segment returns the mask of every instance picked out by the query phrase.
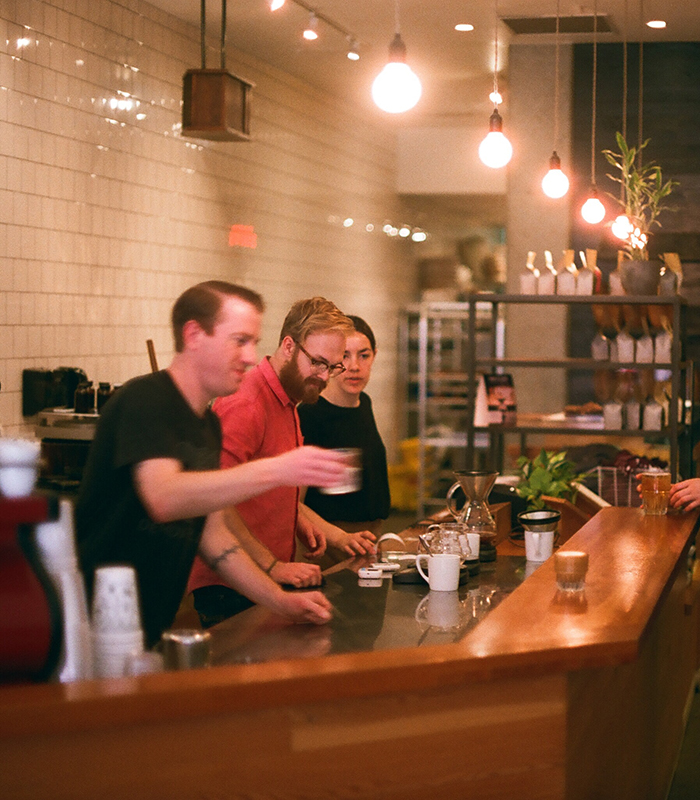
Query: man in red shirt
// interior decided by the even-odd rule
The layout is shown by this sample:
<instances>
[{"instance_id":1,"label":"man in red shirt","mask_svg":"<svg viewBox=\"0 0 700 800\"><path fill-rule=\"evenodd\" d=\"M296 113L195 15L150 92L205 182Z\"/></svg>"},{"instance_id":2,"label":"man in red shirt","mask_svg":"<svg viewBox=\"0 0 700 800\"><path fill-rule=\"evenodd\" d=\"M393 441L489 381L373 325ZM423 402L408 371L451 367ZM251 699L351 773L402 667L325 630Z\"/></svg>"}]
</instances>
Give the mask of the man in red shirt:
<instances>
[{"instance_id":1,"label":"man in red shirt","mask_svg":"<svg viewBox=\"0 0 700 800\"><path fill-rule=\"evenodd\" d=\"M303 445L297 409L298 402L315 403L331 377L342 372L346 336L353 332L352 322L331 302L320 296L294 303L283 324L277 350L246 374L237 393L217 399L213 408L221 420L223 435L221 466L227 467L281 454ZM374 535L368 531L350 534L327 522L300 502L300 486L279 486L226 510L226 521L253 559L276 582L297 587L310 587L322 583L319 565L294 561L297 537L306 548L308 557L321 557L328 544L350 555L363 555L374 551ZM188 588L193 591L195 606L205 627L214 624L246 608L251 603L228 587L201 561L195 561Z\"/></svg>"}]
</instances>

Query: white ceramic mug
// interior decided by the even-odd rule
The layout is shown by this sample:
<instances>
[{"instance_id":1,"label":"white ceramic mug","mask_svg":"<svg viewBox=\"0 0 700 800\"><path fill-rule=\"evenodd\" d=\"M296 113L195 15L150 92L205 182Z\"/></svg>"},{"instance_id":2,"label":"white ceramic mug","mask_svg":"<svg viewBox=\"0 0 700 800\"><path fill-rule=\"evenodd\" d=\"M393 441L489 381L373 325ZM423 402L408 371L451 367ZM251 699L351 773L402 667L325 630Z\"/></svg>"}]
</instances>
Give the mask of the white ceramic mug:
<instances>
[{"instance_id":1,"label":"white ceramic mug","mask_svg":"<svg viewBox=\"0 0 700 800\"><path fill-rule=\"evenodd\" d=\"M525 537L526 559L533 562L541 562L546 561L553 553L554 531L538 532L525 529L524 533Z\"/></svg>"},{"instance_id":2,"label":"white ceramic mug","mask_svg":"<svg viewBox=\"0 0 700 800\"><path fill-rule=\"evenodd\" d=\"M471 554L466 557L466 561L469 562L478 561L479 559L480 545L481 537L479 533L467 533L465 534Z\"/></svg>"},{"instance_id":3,"label":"white ceramic mug","mask_svg":"<svg viewBox=\"0 0 700 800\"><path fill-rule=\"evenodd\" d=\"M433 555L420 554L416 558L416 566L420 574L429 585L431 591L456 591L459 586L461 556L455 553L441 553ZM423 570L420 563L427 560L428 568L428 575Z\"/></svg>"}]
</instances>

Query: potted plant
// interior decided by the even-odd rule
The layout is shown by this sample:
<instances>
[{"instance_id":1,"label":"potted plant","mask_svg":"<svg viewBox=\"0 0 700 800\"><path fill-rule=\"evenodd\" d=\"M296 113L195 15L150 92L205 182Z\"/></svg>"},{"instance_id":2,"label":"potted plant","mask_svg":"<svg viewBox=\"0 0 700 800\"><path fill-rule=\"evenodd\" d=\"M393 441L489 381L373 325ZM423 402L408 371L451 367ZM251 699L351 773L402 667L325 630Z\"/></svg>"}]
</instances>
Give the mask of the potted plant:
<instances>
[{"instance_id":1,"label":"potted plant","mask_svg":"<svg viewBox=\"0 0 700 800\"><path fill-rule=\"evenodd\" d=\"M658 220L659 213L667 208L662 202L679 182L672 180L663 181L661 167L653 163L641 164L641 154L649 140L637 147L630 147L621 133L617 132L616 137L619 153L608 150L602 151L608 162L617 170L617 174L608 174L609 178L621 185L621 197L610 195L619 206L622 212L612 224L612 232L623 241L622 248L624 255L618 266L623 287L628 294L657 294L661 264L650 262L647 248L652 227L660 224Z\"/></svg>"},{"instance_id":2,"label":"potted plant","mask_svg":"<svg viewBox=\"0 0 700 800\"><path fill-rule=\"evenodd\" d=\"M576 483L584 477L577 472L574 464L566 459L566 451L556 452L543 450L535 458L530 459L526 456L520 456L517 461L520 480L516 488L517 494L527 501L528 510L537 510L547 508L546 498L561 498L574 502L577 490Z\"/></svg>"}]
</instances>

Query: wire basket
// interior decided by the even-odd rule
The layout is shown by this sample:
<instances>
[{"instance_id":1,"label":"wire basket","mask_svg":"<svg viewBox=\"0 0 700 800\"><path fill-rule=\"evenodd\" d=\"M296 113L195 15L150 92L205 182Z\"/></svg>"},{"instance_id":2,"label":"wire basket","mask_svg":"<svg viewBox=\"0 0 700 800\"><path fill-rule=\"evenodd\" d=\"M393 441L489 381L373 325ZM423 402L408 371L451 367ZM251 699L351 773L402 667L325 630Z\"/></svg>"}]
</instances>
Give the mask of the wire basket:
<instances>
[{"instance_id":1,"label":"wire basket","mask_svg":"<svg viewBox=\"0 0 700 800\"><path fill-rule=\"evenodd\" d=\"M637 488L637 472L629 473L612 466L598 466L591 472L597 480L597 494L613 506L638 507L642 504Z\"/></svg>"}]
</instances>

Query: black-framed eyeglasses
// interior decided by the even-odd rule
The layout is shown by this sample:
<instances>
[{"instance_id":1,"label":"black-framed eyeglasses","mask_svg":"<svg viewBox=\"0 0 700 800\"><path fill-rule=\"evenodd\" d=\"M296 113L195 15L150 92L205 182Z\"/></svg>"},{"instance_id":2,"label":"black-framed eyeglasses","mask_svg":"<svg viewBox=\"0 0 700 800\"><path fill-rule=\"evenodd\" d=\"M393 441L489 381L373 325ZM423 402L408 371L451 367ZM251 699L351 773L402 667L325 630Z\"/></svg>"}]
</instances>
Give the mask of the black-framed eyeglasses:
<instances>
[{"instance_id":1,"label":"black-framed eyeglasses","mask_svg":"<svg viewBox=\"0 0 700 800\"><path fill-rule=\"evenodd\" d=\"M300 343L295 340L293 340L298 348L301 350L308 359L312 370L316 373L328 372L329 377L334 377L346 371L345 365L341 363L331 364L327 361L325 359L313 357Z\"/></svg>"}]
</instances>

